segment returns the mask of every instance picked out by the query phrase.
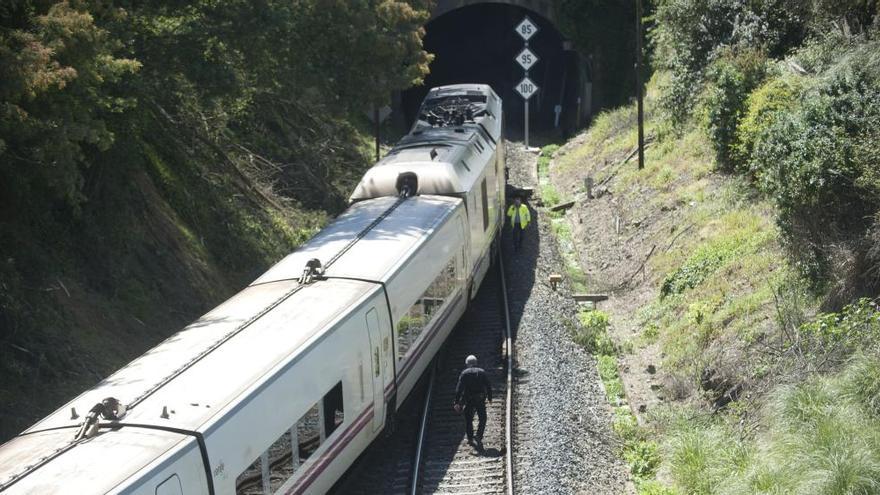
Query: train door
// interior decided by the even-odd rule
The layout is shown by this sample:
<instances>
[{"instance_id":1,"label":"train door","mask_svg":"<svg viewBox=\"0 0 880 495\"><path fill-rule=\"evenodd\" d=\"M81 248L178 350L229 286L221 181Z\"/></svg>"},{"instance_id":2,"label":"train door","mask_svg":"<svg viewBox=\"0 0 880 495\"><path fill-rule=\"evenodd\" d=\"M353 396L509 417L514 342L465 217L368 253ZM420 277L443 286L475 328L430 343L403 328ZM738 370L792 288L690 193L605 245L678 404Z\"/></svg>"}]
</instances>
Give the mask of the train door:
<instances>
[{"instance_id":1,"label":"train door","mask_svg":"<svg viewBox=\"0 0 880 495\"><path fill-rule=\"evenodd\" d=\"M378 314L375 308L371 308L366 315L366 322L368 329L370 345L372 386L373 392L373 405L374 409L373 422L373 431L381 430L384 425L385 407L384 394L385 370L386 368L383 357L382 346L382 337L379 323Z\"/></svg>"}]
</instances>

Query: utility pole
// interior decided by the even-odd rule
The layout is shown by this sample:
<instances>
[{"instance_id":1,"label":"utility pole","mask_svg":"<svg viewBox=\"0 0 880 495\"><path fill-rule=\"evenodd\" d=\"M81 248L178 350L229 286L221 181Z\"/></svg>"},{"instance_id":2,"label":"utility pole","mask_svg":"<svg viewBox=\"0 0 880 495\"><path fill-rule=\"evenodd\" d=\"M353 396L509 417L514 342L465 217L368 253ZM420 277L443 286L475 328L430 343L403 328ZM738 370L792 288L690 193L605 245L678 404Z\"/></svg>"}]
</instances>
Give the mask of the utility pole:
<instances>
[{"instance_id":1,"label":"utility pole","mask_svg":"<svg viewBox=\"0 0 880 495\"><path fill-rule=\"evenodd\" d=\"M643 93L642 70L643 63L642 30L642 0L636 0L636 73L637 95L638 131L638 168L643 170L645 161L644 152L644 124L643 101Z\"/></svg>"}]
</instances>

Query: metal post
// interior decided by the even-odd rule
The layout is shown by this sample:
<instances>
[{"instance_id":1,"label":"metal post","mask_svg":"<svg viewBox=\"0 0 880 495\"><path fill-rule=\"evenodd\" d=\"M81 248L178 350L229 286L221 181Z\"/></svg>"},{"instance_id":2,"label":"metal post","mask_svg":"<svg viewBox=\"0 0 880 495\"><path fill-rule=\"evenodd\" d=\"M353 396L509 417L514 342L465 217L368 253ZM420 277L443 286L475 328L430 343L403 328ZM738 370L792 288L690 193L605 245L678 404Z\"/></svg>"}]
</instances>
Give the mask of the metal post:
<instances>
[{"instance_id":1,"label":"metal post","mask_svg":"<svg viewBox=\"0 0 880 495\"><path fill-rule=\"evenodd\" d=\"M638 131L638 168L643 170L645 161L644 152L644 125L643 102L642 65L643 65L642 30L642 0L636 0L636 73L637 95Z\"/></svg>"},{"instance_id":2,"label":"metal post","mask_svg":"<svg viewBox=\"0 0 880 495\"><path fill-rule=\"evenodd\" d=\"M269 459L267 450L261 454L260 458L261 472L261 477L263 493L271 493L270 472Z\"/></svg>"},{"instance_id":3,"label":"metal post","mask_svg":"<svg viewBox=\"0 0 880 495\"><path fill-rule=\"evenodd\" d=\"M376 161L380 161L380 126L381 124L379 118L379 109L378 105L375 105L373 115L374 115L375 131L375 149Z\"/></svg>"},{"instance_id":4,"label":"metal post","mask_svg":"<svg viewBox=\"0 0 880 495\"><path fill-rule=\"evenodd\" d=\"M437 363L436 359L430 363L431 372L421 419L416 450L416 455L413 463L413 467L410 490L411 495L417 495L419 492L419 478L422 453L427 427L427 421L430 410L433 391L433 385L436 378Z\"/></svg>"},{"instance_id":5,"label":"metal post","mask_svg":"<svg viewBox=\"0 0 880 495\"><path fill-rule=\"evenodd\" d=\"M299 454L298 427L298 422L292 426L290 430L291 439L292 467L294 471L299 467L299 461L300 463Z\"/></svg>"},{"instance_id":6,"label":"metal post","mask_svg":"<svg viewBox=\"0 0 880 495\"><path fill-rule=\"evenodd\" d=\"M530 100L526 99L524 104L525 114L525 120L524 124L525 134L525 146L527 150L529 147L529 101Z\"/></svg>"}]
</instances>

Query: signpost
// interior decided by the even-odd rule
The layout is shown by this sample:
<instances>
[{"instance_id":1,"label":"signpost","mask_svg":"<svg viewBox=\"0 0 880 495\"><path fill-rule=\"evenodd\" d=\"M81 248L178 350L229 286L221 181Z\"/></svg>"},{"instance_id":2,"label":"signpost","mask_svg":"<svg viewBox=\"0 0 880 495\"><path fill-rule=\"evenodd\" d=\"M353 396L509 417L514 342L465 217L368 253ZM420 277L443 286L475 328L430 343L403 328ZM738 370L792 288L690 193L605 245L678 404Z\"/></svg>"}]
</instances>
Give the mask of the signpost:
<instances>
[{"instance_id":1,"label":"signpost","mask_svg":"<svg viewBox=\"0 0 880 495\"><path fill-rule=\"evenodd\" d=\"M524 47L515 58L516 62L524 69L524 77L515 87L516 91L524 98L524 123L525 147L529 149L529 99L537 92L539 88L529 77L528 70L537 63L539 59L536 54L530 50L528 42L538 31L537 25L530 19L526 16L515 28L516 32L524 40Z\"/></svg>"},{"instance_id":2,"label":"signpost","mask_svg":"<svg viewBox=\"0 0 880 495\"><path fill-rule=\"evenodd\" d=\"M372 112L366 112L369 119L374 123L375 135L375 147L376 161L380 161L380 135L381 125L388 117L393 110L387 105L380 108L375 105Z\"/></svg>"}]
</instances>

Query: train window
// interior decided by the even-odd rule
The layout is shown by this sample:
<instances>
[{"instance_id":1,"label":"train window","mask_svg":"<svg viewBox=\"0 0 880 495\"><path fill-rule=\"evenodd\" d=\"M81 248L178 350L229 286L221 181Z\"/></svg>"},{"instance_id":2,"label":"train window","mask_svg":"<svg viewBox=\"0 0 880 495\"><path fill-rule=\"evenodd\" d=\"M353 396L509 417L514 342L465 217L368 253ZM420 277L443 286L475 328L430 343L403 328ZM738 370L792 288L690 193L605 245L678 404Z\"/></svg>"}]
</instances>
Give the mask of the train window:
<instances>
[{"instance_id":1,"label":"train window","mask_svg":"<svg viewBox=\"0 0 880 495\"><path fill-rule=\"evenodd\" d=\"M312 406L292 427L281 434L275 441L236 478L236 495L267 495L276 493L296 471L344 421L343 389L341 380L317 403ZM164 482L160 488L165 486Z\"/></svg>"},{"instance_id":2,"label":"train window","mask_svg":"<svg viewBox=\"0 0 880 495\"><path fill-rule=\"evenodd\" d=\"M236 493L242 495L266 495L275 493L295 472L299 464L299 456L294 456L293 448L295 435L295 430L291 428L285 432L243 472L238 477L236 483Z\"/></svg>"},{"instance_id":3,"label":"train window","mask_svg":"<svg viewBox=\"0 0 880 495\"><path fill-rule=\"evenodd\" d=\"M429 327L442 312L444 306L457 284L456 261L454 257L447 264L421 296L399 320L396 327L397 335L397 342L398 360L403 359L414 346L425 329Z\"/></svg>"},{"instance_id":4,"label":"train window","mask_svg":"<svg viewBox=\"0 0 880 495\"><path fill-rule=\"evenodd\" d=\"M300 462L304 462L316 451L323 439L320 417L320 407L318 402L300 418L296 425L298 441Z\"/></svg>"},{"instance_id":5,"label":"train window","mask_svg":"<svg viewBox=\"0 0 880 495\"><path fill-rule=\"evenodd\" d=\"M484 227L484 231L488 229L489 225L489 211L488 207L487 184L487 180L488 179L484 178L481 184L482 202L482 212Z\"/></svg>"},{"instance_id":6,"label":"train window","mask_svg":"<svg viewBox=\"0 0 880 495\"><path fill-rule=\"evenodd\" d=\"M344 411L342 387L342 382L340 381L323 397L323 416L325 437L330 435L344 422Z\"/></svg>"},{"instance_id":7,"label":"train window","mask_svg":"<svg viewBox=\"0 0 880 495\"><path fill-rule=\"evenodd\" d=\"M236 478L236 495L263 495L271 493L269 482L270 478L268 474L269 462L267 453L263 453L246 469Z\"/></svg>"}]
</instances>

